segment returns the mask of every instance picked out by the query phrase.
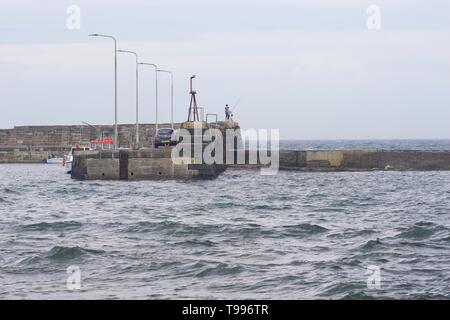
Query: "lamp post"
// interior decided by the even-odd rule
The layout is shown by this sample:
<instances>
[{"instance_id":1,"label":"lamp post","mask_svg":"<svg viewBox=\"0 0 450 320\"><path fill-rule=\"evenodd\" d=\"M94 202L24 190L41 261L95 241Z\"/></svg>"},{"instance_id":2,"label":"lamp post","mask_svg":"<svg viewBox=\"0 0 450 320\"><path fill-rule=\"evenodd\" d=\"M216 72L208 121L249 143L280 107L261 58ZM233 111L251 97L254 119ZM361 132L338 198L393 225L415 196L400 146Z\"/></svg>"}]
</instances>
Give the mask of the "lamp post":
<instances>
[{"instance_id":1,"label":"lamp post","mask_svg":"<svg viewBox=\"0 0 450 320\"><path fill-rule=\"evenodd\" d=\"M127 53L135 55L136 61L136 99L136 141L137 147L139 144L139 105L138 100L139 94L138 87L139 89L138 78L138 56L136 52L125 50L117 50L117 52L123 53Z\"/></svg>"},{"instance_id":2,"label":"lamp post","mask_svg":"<svg viewBox=\"0 0 450 320\"><path fill-rule=\"evenodd\" d=\"M173 94L173 74L172 72L167 70L162 70L160 69L156 71L159 72L166 73L170 74L171 80L171 126L172 130L174 127L174 123L173 118L174 118Z\"/></svg>"},{"instance_id":3,"label":"lamp post","mask_svg":"<svg viewBox=\"0 0 450 320\"><path fill-rule=\"evenodd\" d=\"M158 75L157 77L158 71L157 73L158 68L156 64L148 63L137 63L140 65L145 65L154 67L155 71L155 87L156 91L155 95L156 111L156 118L155 129L158 130Z\"/></svg>"},{"instance_id":4,"label":"lamp post","mask_svg":"<svg viewBox=\"0 0 450 320\"><path fill-rule=\"evenodd\" d=\"M114 60L115 80L115 115L114 136L114 145L116 149L119 143L118 138L118 117L117 112L118 114L117 97L117 42L115 37L109 35L97 34L91 34L88 36L98 37L102 37L109 38L114 40Z\"/></svg>"}]
</instances>

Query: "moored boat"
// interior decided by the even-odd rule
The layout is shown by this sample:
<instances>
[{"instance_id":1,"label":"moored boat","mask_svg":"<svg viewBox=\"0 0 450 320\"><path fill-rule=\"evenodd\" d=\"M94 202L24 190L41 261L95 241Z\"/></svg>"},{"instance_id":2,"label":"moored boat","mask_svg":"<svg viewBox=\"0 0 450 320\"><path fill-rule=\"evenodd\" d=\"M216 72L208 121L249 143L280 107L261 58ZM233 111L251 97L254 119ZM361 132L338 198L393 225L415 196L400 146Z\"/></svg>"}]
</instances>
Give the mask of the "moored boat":
<instances>
[{"instance_id":1,"label":"moored boat","mask_svg":"<svg viewBox=\"0 0 450 320\"><path fill-rule=\"evenodd\" d=\"M48 153L47 159L45 159L45 162L48 164L62 164L65 158L57 157L53 154Z\"/></svg>"},{"instance_id":2,"label":"moored boat","mask_svg":"<svg viewBox=\"0 0 450 320\"><path fill-rule=\"evenodd\" d=\"M71 148L70 152L66 155L65 155L63 161L62 159L62 164L65 169L66 169L68 174L70 174L72 170L73 156L75 151L86 151L93 150L88 146L86 146L78 144Z\"/></svg>"}]
</instances>

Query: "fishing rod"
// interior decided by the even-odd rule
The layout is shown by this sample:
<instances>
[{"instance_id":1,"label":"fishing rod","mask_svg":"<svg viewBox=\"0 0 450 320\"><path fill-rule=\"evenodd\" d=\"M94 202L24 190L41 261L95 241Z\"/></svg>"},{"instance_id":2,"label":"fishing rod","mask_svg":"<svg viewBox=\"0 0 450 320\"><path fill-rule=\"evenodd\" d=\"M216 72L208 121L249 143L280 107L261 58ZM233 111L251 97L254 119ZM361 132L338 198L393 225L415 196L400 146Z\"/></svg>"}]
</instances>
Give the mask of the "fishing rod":
<instances>
[{"instance_id":1,"label":"fishing rod","mask_svg":"<svg viewBox=\"0 0 450 320\"><path fill-rule=\"evenodd\" d=\"M242 98L242 96L239 97L239 98L233 106L232 111L231 109L231 113L233 113L240 102Z\"/></svg>"}]
</instances>

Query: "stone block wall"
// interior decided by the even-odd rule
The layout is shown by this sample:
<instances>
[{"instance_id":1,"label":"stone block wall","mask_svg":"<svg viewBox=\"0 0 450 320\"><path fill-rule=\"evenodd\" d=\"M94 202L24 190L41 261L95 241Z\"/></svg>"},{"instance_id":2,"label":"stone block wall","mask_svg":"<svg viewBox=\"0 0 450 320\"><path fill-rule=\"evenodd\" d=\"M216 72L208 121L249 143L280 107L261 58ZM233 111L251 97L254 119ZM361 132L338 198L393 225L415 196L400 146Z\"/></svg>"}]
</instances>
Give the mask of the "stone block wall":
<instances>
[{"instance_id":1,"label":"stone block wall","mask_svg":"<svg viewBox=\"0 0 450 320\"><path fill-rule=\"evenodd\" d=\"M60 158L69 151L72 146L78 143L87 144L91 141L100 139L102 134L105 137L114 137L114 125L94 125L95 128L85 125L58 125L56 126L17 126L11 129L0 129L0 163L38 163L43 162L50 153ZM119 144L124 147L128 147L135 143L136 128L135 124L120 124L118 128ZM139 130L141 146L148 147L152 145L155 132L155 124L140 124L140 130ZM170 123L161 123L158 128L171 127ZM180 124L174 124L174 128L179 128Z\"/></svg>"},{"instance_id":2,"label":"stone block wall","mask_svg":"<svg viewBox=\"0 0 450 320\"><path fill-rule=\"evenodd\" d=\"M450 151L446 150L441 151L415 150L343 150L313 151L279 150L279 164L281 170L322 171L360 171L383 170L418 170L422 171L433 170L450 170ZM261 166L258 158L257 164L249 163L249 150L245 151L245 165L236 164L229 167L248 168ZM268 152L269 157L271 152Z\"/></svg>"},{"instance_id":3,"label":"stone block wall","mask_svg":"<svg viewBox=\"0 0 450 320\"><path fill-rule=\"evenodd\" d=\"M17 126L11 129L0 129L0 147L13 146L42 147L62 147L69 148L77 143L89 143L91 140L100 139L102 132L104 136L110 137L114 136L114 125L94 125L95 128L84 125L59 125L57 126ZM136 128L134 124L120 124L118 127L119 143L124 146L128 146L135 141ZM155 133L155 124L140 124L140 139L144 146L150 146L152 142L152 138ZM159 128L166 127L171 127L170 123L159 124ZM174 124L175 128L179 128L179 124Z\"/></svg>"}]
</instances>

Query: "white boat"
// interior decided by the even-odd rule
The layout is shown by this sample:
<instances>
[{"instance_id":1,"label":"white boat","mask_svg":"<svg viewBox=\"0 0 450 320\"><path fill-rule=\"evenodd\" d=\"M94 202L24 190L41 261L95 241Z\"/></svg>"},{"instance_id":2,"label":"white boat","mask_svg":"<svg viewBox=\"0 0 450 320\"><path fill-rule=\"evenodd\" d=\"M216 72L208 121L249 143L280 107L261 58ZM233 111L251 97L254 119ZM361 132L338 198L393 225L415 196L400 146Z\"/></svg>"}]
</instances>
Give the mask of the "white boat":
<instances>
[{"instance_id":1,"label":"white boat","mask_svg":"<svg viewBox=\"0 0 450 320\"><path fill-rule=\"evenodd\" d=\"M68 174L70 174L72 170L73 156L75 151L87 151L92 150L89 146L75 145L75 146L71 148L70 152L66 155L65 155L63 160L62 163L63 167L66 169Z\"/></svg>"},{"instance_id":2,"label":"white boat","mask_svg":"<svg viewBox=\"0 0 450 320\"><path fill-rule=\"evenodd\" d=\"M54 157L50 158L47 158L46 161L47 164L62 164L64 160L64 158Z\"/></svg>"}]
</instances>

